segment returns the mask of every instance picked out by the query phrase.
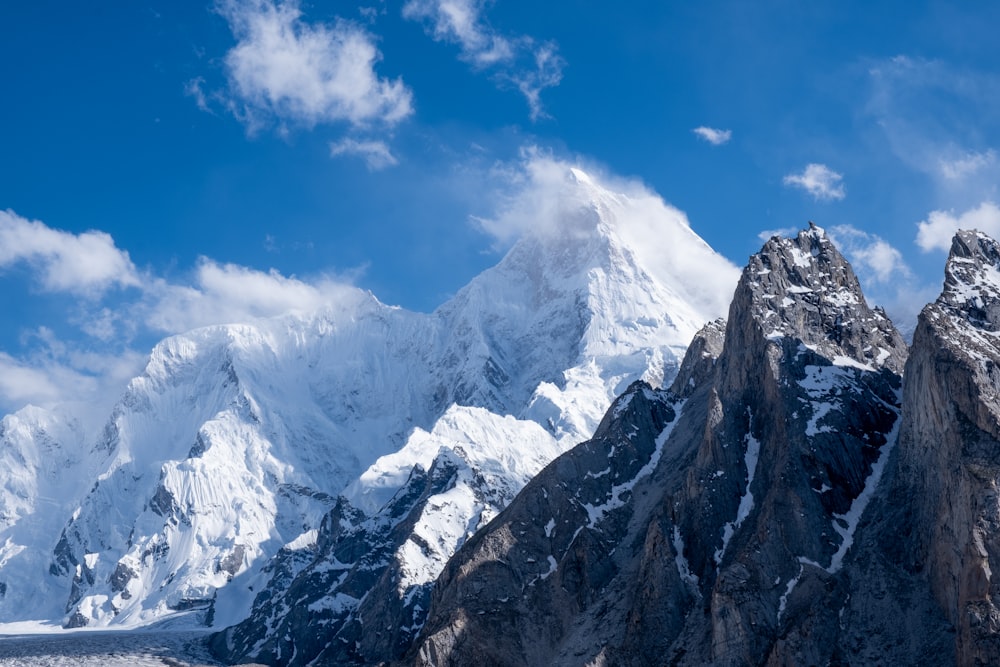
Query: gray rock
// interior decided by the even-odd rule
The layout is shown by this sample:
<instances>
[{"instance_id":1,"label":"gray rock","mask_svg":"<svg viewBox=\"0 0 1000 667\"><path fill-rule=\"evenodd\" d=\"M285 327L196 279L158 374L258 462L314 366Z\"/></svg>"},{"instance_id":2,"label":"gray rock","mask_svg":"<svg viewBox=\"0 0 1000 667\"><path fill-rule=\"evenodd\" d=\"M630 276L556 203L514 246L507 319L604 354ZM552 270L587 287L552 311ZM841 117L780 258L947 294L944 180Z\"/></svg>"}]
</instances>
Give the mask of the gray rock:
<instances>
[{"instance_id":1,"label":"gray rock","mask_svg":"<svg viewBox=\"0 0 1000 667\"><path fill-rule=\"evenodd\" d=\"M1000 244L979 232L961 231L954 239L946 270L943 294L921 312L906 373L903 423L900 436L900 463L895 494L910 501L904 526L909 533L902 559L905 568L928 579L932 594L955 631L955 659L958 664L1000 664L1000 574L993 573L1000 562L1000 326Z\"/></svg>"}]
</instances>

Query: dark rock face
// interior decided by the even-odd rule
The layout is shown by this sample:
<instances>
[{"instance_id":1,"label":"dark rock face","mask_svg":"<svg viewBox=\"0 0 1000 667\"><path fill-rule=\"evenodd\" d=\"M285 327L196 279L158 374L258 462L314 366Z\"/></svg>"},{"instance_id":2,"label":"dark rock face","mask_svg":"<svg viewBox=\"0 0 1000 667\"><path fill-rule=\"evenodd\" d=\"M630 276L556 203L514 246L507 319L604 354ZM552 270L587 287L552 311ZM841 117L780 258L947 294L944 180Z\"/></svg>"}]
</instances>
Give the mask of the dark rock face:
<instances>
[{"instance_id":1,"label":"dark rock face","mask_svg":"<svg viewBox=\"0 0 1000 667\"><path fill-rule=\"evenodd\" d=\"M867 307L852 269L819 228L813 227L791 240L773 238L750 261L737 288L721 347L721 324L712 322L695 339L670 392L635 386L614 405L595 437L554 462L534 479L500 516L466 543L439 578L426 625L407 659L417 664L501 664L505 665L826 663L833 660L839 634L837 615L851 593L844 567L860 518L882 474L899 428L900 388L907 346L882 312Z\"/></svg>"}]
</instances>

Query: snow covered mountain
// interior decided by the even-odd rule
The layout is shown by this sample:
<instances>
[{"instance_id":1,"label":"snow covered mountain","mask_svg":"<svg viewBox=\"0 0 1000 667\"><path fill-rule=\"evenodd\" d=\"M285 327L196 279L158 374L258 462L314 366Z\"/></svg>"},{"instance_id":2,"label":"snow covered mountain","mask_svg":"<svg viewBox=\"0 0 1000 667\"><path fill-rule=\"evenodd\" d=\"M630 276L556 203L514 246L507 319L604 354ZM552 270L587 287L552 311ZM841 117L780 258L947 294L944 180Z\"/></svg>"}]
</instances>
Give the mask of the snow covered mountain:
<instances>
[{"instance_id":1,"label":"snow covered mountain","mask_svg":"<svg viewBox=\"0 0 1000 667\"><path fill-rule=\"evenodd\" d=\"M18 602L43 599L43 615L55 608L66 625L134 625L180 614L219 626L243 620L262 586L291 579L313 561L322 562L337 530L378 542L412 600L424 595L451 552L491 517L547 462L590 434L615 395L638 378L657 384L671 380L690 337L704 322L717 316L729 290L706 291L706 285L733 285L738 272L691 231L683 217L654 198L613 192L583 172L568 169L562 176L565 196L555 219L539 220L538 229L520 239L497 266L483 273L432 315L390 307L358 289L324 312L238 325L210 327L162 341L153 351L144 373L132 381L99 438L87 442L67 429L44 429L45 417L11 416L4 422L4 438L21 438L20 452L36 451L51 437L63 443L65 480L83 480L81 489L55 482L59 494L18 481L48 474L33 463L8 474L3 513L0 621L22 620L39 612ZM637 230L650 226L698 269L653 265L635 240ZM424 501L409 493L444 469L456 471L443 483L424 483ZM36 525L45 497L61 501ZM337 605L325 599L316 603L331 610ZM300 557L272 559L279 552Z\"/></svg>"}]
</instances>

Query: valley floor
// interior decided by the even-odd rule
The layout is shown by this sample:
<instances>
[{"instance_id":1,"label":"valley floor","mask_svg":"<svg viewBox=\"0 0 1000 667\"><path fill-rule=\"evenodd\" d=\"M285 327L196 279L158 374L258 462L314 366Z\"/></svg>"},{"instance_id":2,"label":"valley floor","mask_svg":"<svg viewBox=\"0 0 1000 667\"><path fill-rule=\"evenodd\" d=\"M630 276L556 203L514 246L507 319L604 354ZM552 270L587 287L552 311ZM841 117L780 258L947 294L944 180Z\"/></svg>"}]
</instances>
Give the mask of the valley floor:
<instances>
[{"instance_id":1,"label":"valley floor","mask_svg":"<svg viewBox=\"0 0 1000 667\"><path fill-rule=\"evenodd\" d=\"M33 632L28 627L23 634L11 626L0 627L0 633L17 632L19 634L0 634L0 665L26 667L210 667L222 664L212 658L206 644L208 633L204 631L176 630L151 631L147 629L128 631Z\"/></svg>"}]
</instances>

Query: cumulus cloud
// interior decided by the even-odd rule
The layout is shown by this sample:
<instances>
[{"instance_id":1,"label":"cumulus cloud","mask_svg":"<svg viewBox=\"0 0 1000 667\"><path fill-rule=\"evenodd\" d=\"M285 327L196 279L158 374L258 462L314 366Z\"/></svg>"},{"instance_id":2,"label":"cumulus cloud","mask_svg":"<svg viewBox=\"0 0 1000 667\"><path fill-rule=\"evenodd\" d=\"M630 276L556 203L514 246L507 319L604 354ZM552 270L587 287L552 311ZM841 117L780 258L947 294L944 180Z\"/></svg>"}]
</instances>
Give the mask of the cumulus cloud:
<instances>
[{"instance_id":1,"label":"cumulus cloud","mask_svg":"<svg viewBox=\"0 0 1000 667\"><path fill-rule=\"evenodd\" d=\"M900 251L878 235L869 233L850 225L838 225L827 230L830 237L851 263L863 283L879 283L886 284L896 280L911 280L913 276Z\"/></svg>"},{"instance_id":2,"label":"cumulus cloud","mask_svg":"<svg viewBox=\"0 0 1000 667\"><path fill-rule=\"evenodd\" d=\"M565 62L558 53L556 44L550 41L540 42L529 36L508 36L500 34L489 25L484 16L485 4L482 0L408 0L402 9L404 18L424 23L434 40L459 45L460 58L478 70L489 69L496 72L496 79L502 85L512 85L523 94L528 103L532 120L545 116L540 97L544 89L556 86L560 83Z\"/></svg>"},{"instance_id":3,"label":"cumulus cloud","mask_svg":"<svg viewBox=\"0 0 1000 667\"><path fill-rule=\"evenodd\" d=\"M809 163L800 174L789 174L784 177L783 181L785 185L803 189L817 200L823 200L827 201L844 199L846 192L842 182L843 176L823 164Z\"/></svg>"},{"instance_id":4,"label":"cumulus cloud","mask_svg":"<svg viewBox=\"0 0 1000 667\"><path fill-rule=\"evenodd\" d=\"M987 201L958 215L953 211L936 210L929 213L927 219L917 223L918 231L915 243L925 252L937 249L946 251L950 249L953 236L960 229L976 229L1000 239L1000 208L993 201Z\"/></svg>"},{"instance_id":5,"label":"cumulus cloud","mask_svg":"<svg viewBox=\"0 0 1000 667\"><path fill-rule=\"evenodd\" d=\"M292 277L287 277L274 270L265 272L233 264L220 264L203 257L195 270L192 284L174 284L158 279L148 286L146 303L141 307L149 327L165 333L176 333L211 324L244 322L291 313L303 313L334 305L357 302L365 297L361 290L335 278L323 277L309 282Z\"/></svg>"},{"instance_id":6,"label":"cumulus cloud","mask_svg":"<svg viewBox=\"0 0 1000 667\"><path fill-rule=\"evenodd\" d=\"M393 155L385 142L378 140L365 140L361 141L350 138L346 138L340 141L331 143L330 148L331 156L355 156L361 158L372 172L398 164L398 159Z\"/></svg>"},{"instance_id":7,"label":"cumulus cloud","mask_svg":"<svg viewBox=\"0 0 1000 667\"><path fill-rule=\"evenodd\" d=\"M79 234L53 229L39 221L30 221L8 210L0 212L0 269L24 262L35 270L40 287L47 291L91 295L98 294L114 286L126 287L139 285L139 278L127 252L118 249L110 235L99 231L89 231Z\"/></svg>"},{"instance_id":8,"label":"cumulus cloud","mask_svg":"<svg viewBox=\"0 0 1000 667\"><path fill-rule=\"evenodd\" d=\"M693 129L692 132L709 143L715 146L723 145L730 141L732 134L731 130L713 128L705 126L700 126Z\"/></svg>"},{"instance_id":9,"label":"cumulus cloud","mask_svg":"<svg viewBox=\"0 0 1000 667\"><path fill-rule=\"evenodd\" d=\"M317 124L345 122L356 127L373 123L394 124L412 114L412 91L399 79L392 80L378 76L374 67L381 58L373 36L358 25L341 19L329 25L305 22L297 0L225 0L218 7L239 42L226 54L224 61L229 80L230 107L253 131L272 120L311 127ZM196 96L201 87L193 87L196 102L205 98Z\"/></svg>"}]
</instances>

